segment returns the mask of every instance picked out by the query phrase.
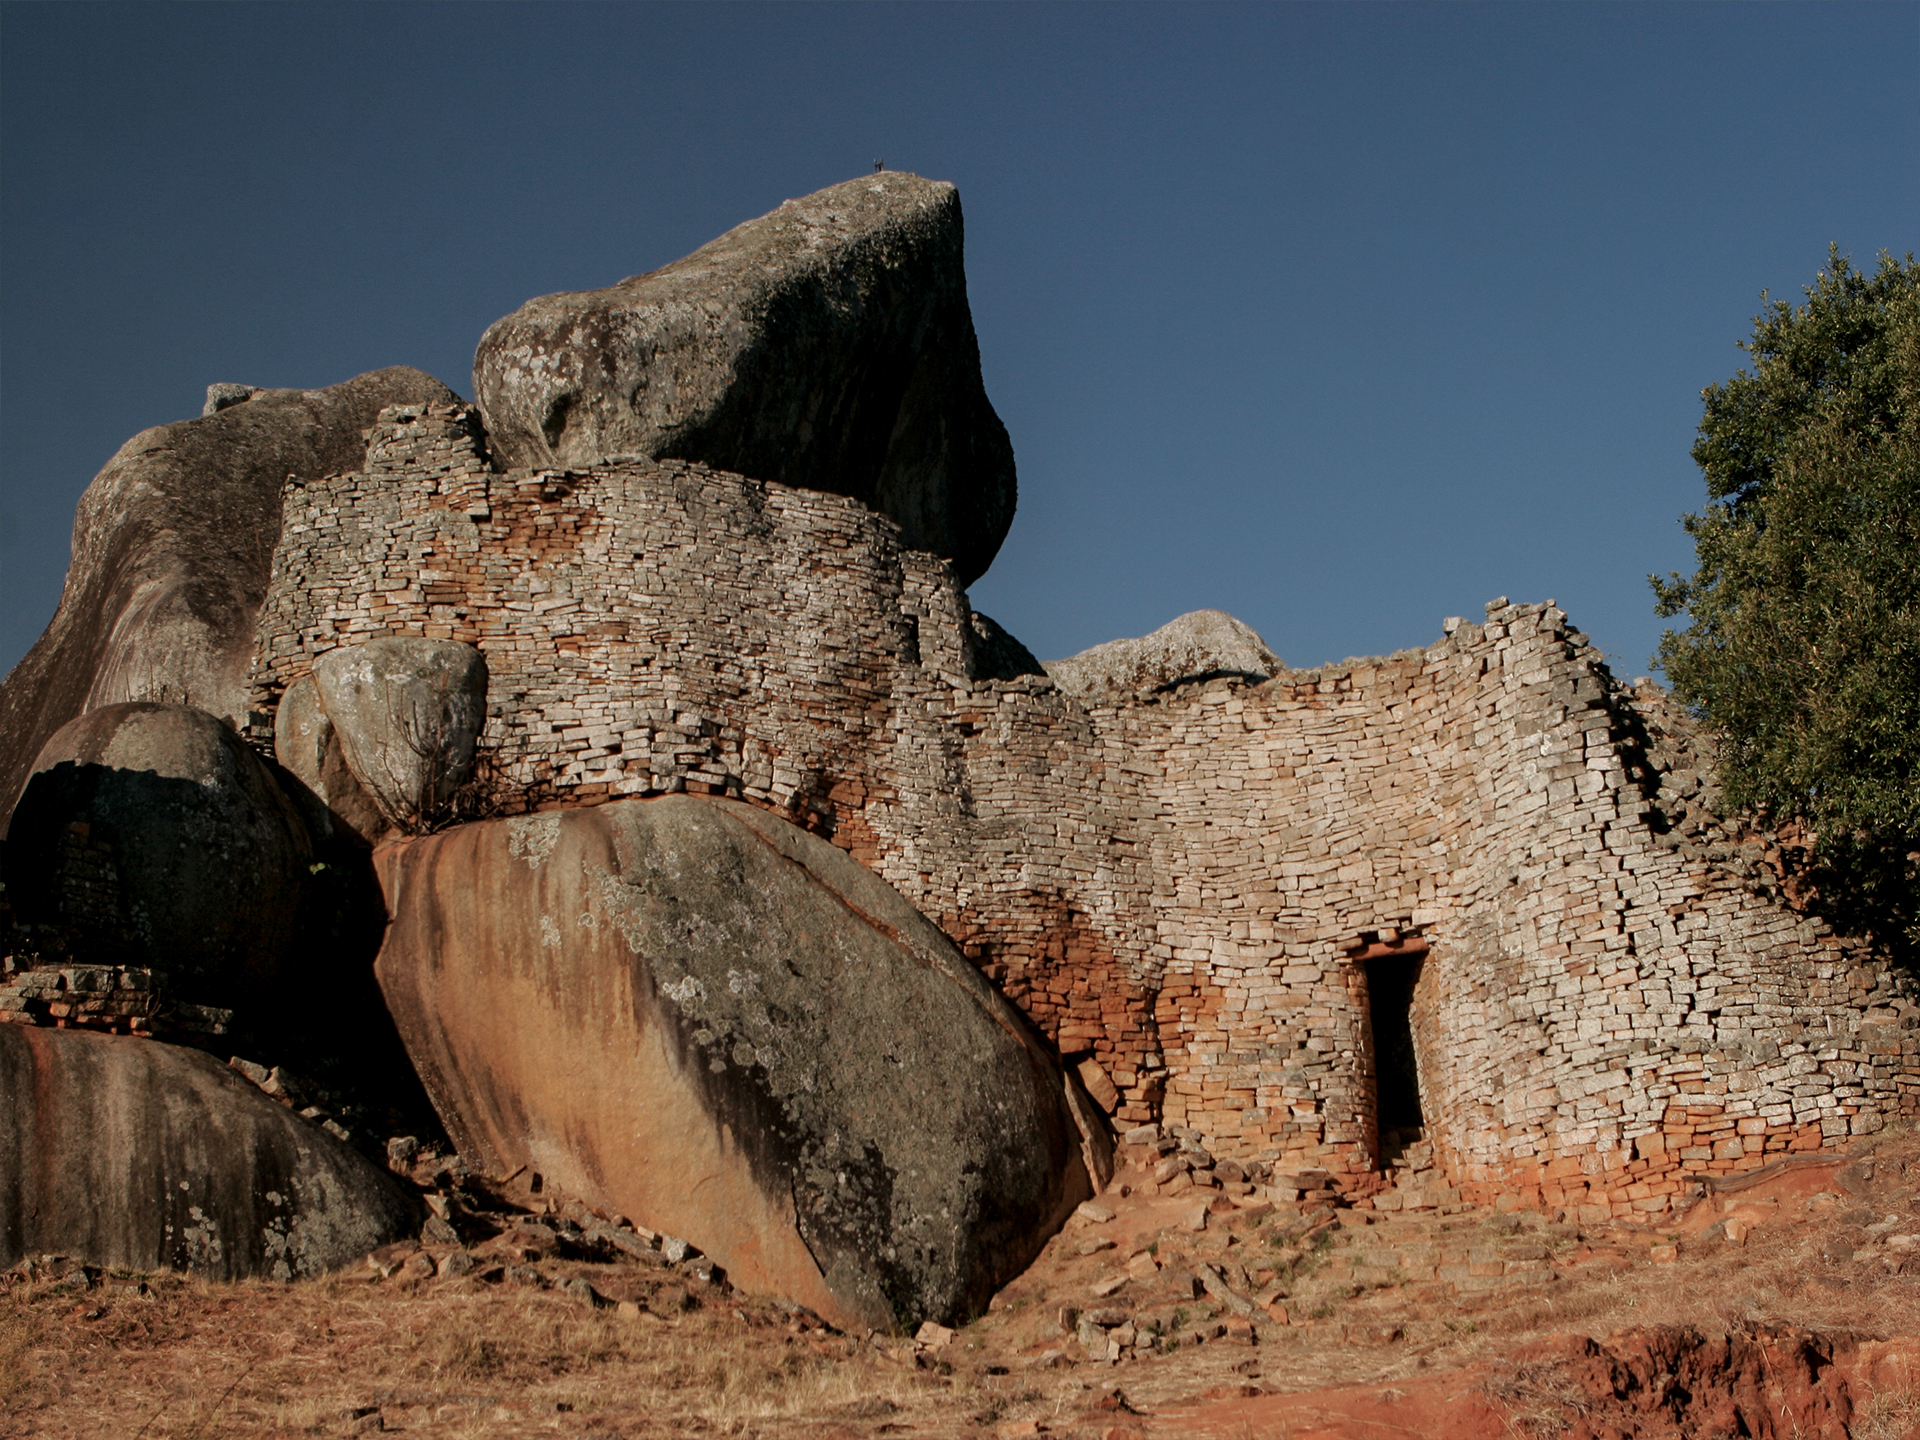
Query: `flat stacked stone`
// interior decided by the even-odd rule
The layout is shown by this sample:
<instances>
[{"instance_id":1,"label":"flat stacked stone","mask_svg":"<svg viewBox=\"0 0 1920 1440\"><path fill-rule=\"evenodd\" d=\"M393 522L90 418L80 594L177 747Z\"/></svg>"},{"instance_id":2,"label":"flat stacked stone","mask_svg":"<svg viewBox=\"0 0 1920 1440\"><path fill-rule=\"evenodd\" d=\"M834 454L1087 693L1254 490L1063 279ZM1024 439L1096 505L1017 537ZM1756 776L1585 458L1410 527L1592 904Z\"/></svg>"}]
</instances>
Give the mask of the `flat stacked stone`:
<instances>
[{"instance_id":1,"label":"flat stacked stone","mask_svg":"<svg viewBox=\"0 0 1920 1440\"><path fill-rule=\"evenodd\" d=\"M1433 1163L1465 1200L1508 1194L1625 1217L1663 1213L1702 1180L1865 1135L1920 1106L1920 1008L1910 985L1864 948L1790 906L1771 860L1779 837L1742 834L1719 821L1697 743L1656 693L1622 686L1557 606L1493 603L1482 623L1451 622L1433 646L1250 682L1225 675L1140 694L1067 695L1042 674L989 679L978 624L950 563L903 545L897 524L855 500L682 463L625 458L576 470L487 470L464 410L445 406L404 421L407 453L434 457L418 475L392 451L402 420L384 416L367 470L289 486L250 703L261 717L330 650L389 633L450 637L480 648L492 677L481 752L497 770L509 812L680 792L741 798L830 837L927 913L1073 1063L1097 1066L1120 1126L1158 1120L1204 1132L1215 1154L1329 1171L1351 1195L1382 1184L1366 956L1424 950L1413 1023Z\"/></svg>"},{"instance_id":2,"label":"flat stacked stone","mask_svg":"<svg viewBox=\"0 0 1920 1440\"><path fill-rule=\"evenodd\" d=\"M0 969L0 1023L92 1030L104 1033L164 1037L212 1037L226 1034L233 1011L175 1000L165 994L166 976L147 967L102 965L16 966L10 958Z\"/></svg>"}]
</instances>

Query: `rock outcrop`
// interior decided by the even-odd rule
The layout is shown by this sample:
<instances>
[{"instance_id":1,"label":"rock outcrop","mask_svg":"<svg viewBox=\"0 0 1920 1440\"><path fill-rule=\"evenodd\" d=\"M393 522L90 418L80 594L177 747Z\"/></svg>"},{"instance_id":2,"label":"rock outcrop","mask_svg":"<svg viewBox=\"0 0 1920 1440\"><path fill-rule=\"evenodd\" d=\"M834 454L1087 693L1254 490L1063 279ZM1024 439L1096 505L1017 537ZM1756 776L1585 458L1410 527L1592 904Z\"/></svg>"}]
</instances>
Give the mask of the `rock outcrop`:
<instances>
[{"instance_id":1,"label":"rock outcrop","mask_svg":"<svg viewBox=\"0 0 1920 1440\"><path fill-rule=\"evenodd\" d=\"M526 1165L563 1190L693 1240L745 1288L783 1295L843 1324L891 1328L976 1315L1091 1190L1062 1071L1025 1022L931 924L885 884L831 845L762 811L734 802L668 797L459 827L375 852L393 919L376 970L410 1053L463 1155L502 1174Z\"/></svg>"},{"instance_id":2,"label":"rock outcrop","mask_svg":"<svg viewBox=\"0 0 1920 1440\"><path fill-rule=\"evenodd\" d=\"M223 722L191 707L135 702L95 709L65 726L44 745L7 831L6 891L21 920L58 927L93 961L155 966L187 999L244 1006L276 997L299 933L313 847L306 823L265 764Z\"/></svg>"},{"instance_id":3,"label":"rock outcrop","mask_svg":"<svg viewBox=\"0 0 1920 1440\"><path fill-rule=\"evenodd\" d=\"M55 1253L103 1267L186 1270L213 1280L312 1277L418 1230L424 1207L358 1153L267 1096L205 1053L144 1039L0 1024L0 1209L0 1267L36 1254Z\"/></svg>"},{"instance_id":4,"label":"rock outcrop","mask_svg":"<svg viewBox=\"0 0 1920 1440\"><path fill-rule=\"evenodd\" d=\"M954 186L889 171L836 185L745 223L677 262L603 290L540 297L491 326L479 344L474 371L477 396L497 457L513 467L582 467L621 453L698 461L748 477L854 496L899 521L907 545L953 559L964 585L984 573L1012 521L1016 484L1012 446L984 391L965 287L960 203Z\"/></svg>"},{"instance_id":5,"label":"rock outcrop","mask_svg":"<svg viewBox=\"0 0 1920 1440\"><path fill-rule=\"evenodd\" d=\"M216 382L208 386L202 413L202 418L216 414L234 405L245 402L260 392L260 388L236 382Z\"/></svg>"},{"instance_id":6,"label":"rock outcrop","mask_svg":"<svg viewBox=\"0 0 1920 1440\"><path fill-rule=\"evenodd\" d=\"M328 652L313 671L321 706L348 768L388 821L405 830L420 830L450 802L472 772L476 740L486 720L487 665L478 648L461 642L392 635Z\"/></svg>"},{"instance_id":7,"label":"rock outcrop","mask_svg":"<svg viewBox=\"0 0 1920 1440\"><path fill-rule=\"evenodd\" d=\"M318 391L266 390L204 416L142 431L122 446L88 488L77 509L71 562L60 606L43 637L0 684L0 817L13 807L34 758L54 731L91 708L131 700L188 703L236 723L243 723L248 663L280 525L280 488L290 476L308 480L355 467L365 450L364 432L384 405L456 400L447 388L418 370L395 366Z\"/></svg>"},{"instance_id":8,"label":"rock outcrop","mask_svg":"<svg viewBox=\"0 0 1920 1440\"><path fill-rule=\"evenodd\" d=\"M1225 676L1253 681L1266 679L1286 668L1256 632L1224 611L1202 610L1185 614L1143 637L1116 640L1097 645L1067 659L1045 663L1045 670L1062 690L1075 695L1140 694L1167 689L1183 681Z\"/></svg>"}]
</instances>

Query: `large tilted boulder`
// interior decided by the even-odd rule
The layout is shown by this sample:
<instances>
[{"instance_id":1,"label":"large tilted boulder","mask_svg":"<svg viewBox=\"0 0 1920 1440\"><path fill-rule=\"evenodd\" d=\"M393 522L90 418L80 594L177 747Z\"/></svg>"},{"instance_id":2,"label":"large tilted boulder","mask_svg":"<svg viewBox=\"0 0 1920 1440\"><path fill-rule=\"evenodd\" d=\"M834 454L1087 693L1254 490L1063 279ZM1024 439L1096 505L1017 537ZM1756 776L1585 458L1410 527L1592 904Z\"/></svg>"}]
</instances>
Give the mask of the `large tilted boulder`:
<instances>
[{"instance_id":1,"label":"large tilted boulder","mask_svg":"<svg viewBox=\"0 0 1920 1440\"><path fill-rule=\"evenodd\" d=\"M503 1175L525 1165L562 1189L694 1241L746 1289L783 1295L840 1323L887 1329L978 1314L993 1291L1020 1272L1091 1186L1060 1069L1020 1017L930 923L880 880L832 845L766 813L729 801L667 797L464 826L375 852L392 919L376 972L418 1070L463 1154Z\"/></svg>"},{"instance_id":2,"label":"large tilted boulder","mask_svg":"<svg viewBox=\"0 0 1920 1440\"><path fill-rule=\"evenodd\" d=\"M1286 668L1256 632L1224 611L1202 610L1185 614L1143 637L1116 640L1097 645L1068 659L1046 662L1045 671L1063 691L1081 695L1153 693L1184 681L1226 675L1253 681L1265 680Z\"/></svg>"},{"instance_id":3,"label":"large tilted boulder","mask_svg":"<svg viewBox=\"0 0 1920 1440\"><path fill-rule=\"evenodd\" d=\"M35 756L54 732L89 709L133 699L184 703L243 724L248 668L280 523L280 489L290 475L306 481L357 467L366 448L363 433L385 405L456 402L457 396L422 371L396 366L320 390L261 390L205 416L145 430L125 443L90 485L77 508L71 561L59 610L39 641L0 684L0 818L12 807Z\"/></svg>"},{"instance_id":4,"label":"large tilted boulder","mask_svg":"<svg viewBox=\"0 0 1920 1440\"><path fill-rule=\"evenodd\" d=\"M280 998L300 932L314 846L299 811L264 763L221 720L188 706L126 703L98 708L63 727L43 746L7 831L5 883L20 920L57 926L73 936L87 960L153 966L166 971L175 993L191 1001L229 1007L273 1003Z\"/></svg>"},{"instance_id":5,"label":"large tilted boulder","mask_svg":"<svg viewBox=\"0 0 1920 1440\"><path fill-rule=\"evenodd\" d=\"M488 674L484 658L475 647L460 642L412 637L385 637L328 652L314 668L320 708L348 767L388 821L406 830L421 830L450 800L471 775L477 738L485 723Z\"/></svg>"},{"instance_id":6,"label":"large tilted boulder","mask_svg":"<svg viewBox=\"0 0 1920 1440\"><path fill-rule=\"evenodd\" d=\"M275 1102L210 1055L146 1039L0 1024L0 1267L30 1255L54 1253L103 1267L185 1270L215 1280L310 1277L355 1260L373 1249L417 1232L425 1216L419 1202L357 1152Z\"/></svg>"},{"instance_id":7,"label":"large tilted boulder","mask_svg":"<svg viewBox=\"0 0 1920 1440\"><path fill-rule=\"evenodd\" d=\"M479 343L474 370L476 393L497 457L513 467L583 467L619 453L694 460L759 479L854 496L900 521L908 545L952 558L965 585L985 571L1012 521L1016 486L1012 446L984 391L965 285L961 210L953 185L887 171L833 186L743 224L679 261L603 290L538 297L492 326Z\"/></svg>"}]
</instances>

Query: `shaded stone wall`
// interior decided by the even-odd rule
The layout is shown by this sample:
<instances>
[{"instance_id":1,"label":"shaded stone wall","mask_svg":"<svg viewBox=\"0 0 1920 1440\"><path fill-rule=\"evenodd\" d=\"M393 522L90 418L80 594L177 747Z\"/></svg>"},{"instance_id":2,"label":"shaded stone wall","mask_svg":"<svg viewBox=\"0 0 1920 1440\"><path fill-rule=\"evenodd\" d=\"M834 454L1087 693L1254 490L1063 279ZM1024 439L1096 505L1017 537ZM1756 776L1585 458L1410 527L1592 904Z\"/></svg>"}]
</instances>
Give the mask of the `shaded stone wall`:
<instances>
[{"instance_id":1,"label":"shaded stone wall","mask_svg":"<svg viewBox=\"0 0 1920 1440\"><path fill-rule=\"evenodd\" d=\"M1070 1057L1091 1057L1115 1083L1119 1124L1162 1118L1203 1131L1216 1154L1314 1160L1364 1190L1378 1151L1365 955L1428 946L1415 1025L1428 1134L1455 1184L1625 1212L1662 1210L1692 1177L1863 1134L1920 1103L1920 1007L1892 975L1782 902L1748 846L1708 823L1665 735L1683 727L1654 693L1628 694L1554 607L1498 605L1426 650L1280 676L1255 688L1221 679L1148 698L1083 704L1040 676L979 680L972 615L947 563L901 547L894 524L853 501L683 465L619 459L587 472L492 472L468 412L420 407L383 414L363 472L289 487L253 678L255 737L268 739L276 697L330 648L397 631L476 643L492 671L487 748L514 807L539 808L678 791L734 795L810 825L875 869L946 930Z\"/></svg>"}]
</instances>

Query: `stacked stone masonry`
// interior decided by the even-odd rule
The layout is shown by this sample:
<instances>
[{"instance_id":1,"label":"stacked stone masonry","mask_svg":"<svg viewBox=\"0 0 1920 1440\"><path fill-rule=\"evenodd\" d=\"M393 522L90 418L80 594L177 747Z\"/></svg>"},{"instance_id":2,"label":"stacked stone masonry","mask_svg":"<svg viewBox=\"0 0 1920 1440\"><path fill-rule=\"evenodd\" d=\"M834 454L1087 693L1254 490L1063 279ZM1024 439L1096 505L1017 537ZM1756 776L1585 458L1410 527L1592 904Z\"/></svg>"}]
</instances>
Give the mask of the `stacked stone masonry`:
<instances>
[{"instance_id":1,"label":"stacked stone masonry","mask_svg":"<svg viewBox=\"0 0 1920 1440\"><path fill-rule=\"evenodd\" d=\"M253 737L268 744L277 697L330 649L390 633L456 638L483 650L492 676L484 749L508 808L547 808L682 791L744 798L827 834L919 905L1060 1045L1111 1079L1115 1120L1197 1128L1218 1155L1325 1166L1355 1192L1381 1182L1367 958L1418 959L1411 1014L1425 1127L1441 1169L1471 1200L1506 1194L1625 1216L1659 1213L1700 1178L1839 1143L1920 1108L1920 1010L1904 980L1787 904L1760 862L1764 841L1728 834L1683 801L1702 787L1676 747L1687 728L1652 689L1627 692L1553 606L1497 604L1429 649L1278 676L1255 687L1227 679L1085 704L1038 677L975 679L973 615L946 562L900 546L895 525L855 501L680 464L620 458L585 472L493 472L471 411L414 407L383 412L363 471L289 488L254 670Z\"/></svg>"},{"instance_id":2,"label":"stacked stone masonry","mask_svg":"<svg viewBox=\"0 0 1920 1440\"><path fill-rule=\"evenodd\" d=\"M232 1017L230 1010L175 1001L166 994L166 974L143 967L100 965L34 965L9 955L0 960L0 1023L94 1030L104 1033L188 1040L223 1036Z\"/></svg>"}]
</instances>

